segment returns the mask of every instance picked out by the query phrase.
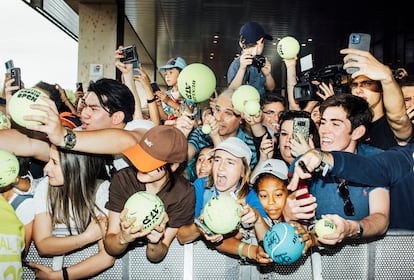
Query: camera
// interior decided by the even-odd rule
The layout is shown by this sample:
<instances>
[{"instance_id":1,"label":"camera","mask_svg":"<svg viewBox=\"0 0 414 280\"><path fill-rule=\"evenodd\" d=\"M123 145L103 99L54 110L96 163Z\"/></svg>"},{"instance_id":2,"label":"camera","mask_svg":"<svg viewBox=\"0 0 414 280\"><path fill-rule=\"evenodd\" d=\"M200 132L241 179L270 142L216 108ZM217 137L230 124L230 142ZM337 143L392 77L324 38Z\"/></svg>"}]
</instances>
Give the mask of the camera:
<instances>
[{"instance_id":1,"label":"camera","mask_svg":"<svg viewBox=\"0 0 414 280\"><path fill-rule=\"evenodd\" d=\"M133 63L133 62L138 60L138 57L136 47L135 45L130 45L132 46L128 46L122 49L122 53L124 57L120 59L121 62L126 63Z\"/></svg>"},{"instance_id":2,"label":"camera","mask_svg":"<svg viewBox=\"0 0 414 280\"><path fill-rule=\"evenodd\" d=\"M321 98L315 93L319 90L319 86L311 82L316 81L320 83L332 84L335 94L342 94L349 93L349 87L347 83L342 83L342 78L346 73L343 68L343 64L335 64L326 66L316 71L310 70L305 72L299 77L299 81L294 87L294 96L295 100L300 101L321 101Z\"/></svg>"},{"instance_id":3,"label":"camera","mask_svg":"<svg viewBox=\"0 0 414 280\"><path fill-rule=\"evenodd\" d=\"M252 65L258 69L260 71L262 67L264 67L266 62L266 58L264 56L260 55L255 55L254 57L253 55L253 60Z\"/></svg>"}]
</instances>

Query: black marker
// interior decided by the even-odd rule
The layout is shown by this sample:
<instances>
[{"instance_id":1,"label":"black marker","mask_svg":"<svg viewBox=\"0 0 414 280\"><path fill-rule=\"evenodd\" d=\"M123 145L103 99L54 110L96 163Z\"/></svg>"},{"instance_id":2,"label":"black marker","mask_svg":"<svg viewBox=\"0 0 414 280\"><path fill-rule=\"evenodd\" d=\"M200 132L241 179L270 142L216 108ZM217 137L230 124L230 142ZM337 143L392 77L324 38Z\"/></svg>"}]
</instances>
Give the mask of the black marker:
<instances>
[{"instance_id":1,"label":"black marker","mask_svg":"<svg viewBox=\"0 0 414 280\"><path fill-rule=\"evenodd\" d=\"M298 163L299 165L303 171L303 172L307 173L311 173L307 168L305 164L301 159Z\"/></svg>"}]
</instances>

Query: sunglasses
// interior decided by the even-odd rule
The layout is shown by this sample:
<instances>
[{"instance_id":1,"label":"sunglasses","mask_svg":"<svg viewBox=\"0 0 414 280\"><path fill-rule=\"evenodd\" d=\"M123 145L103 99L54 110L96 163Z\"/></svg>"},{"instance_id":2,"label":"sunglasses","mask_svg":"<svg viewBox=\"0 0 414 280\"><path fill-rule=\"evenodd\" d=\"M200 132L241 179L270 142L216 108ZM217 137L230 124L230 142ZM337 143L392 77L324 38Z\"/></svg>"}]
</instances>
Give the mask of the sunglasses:
<instances>
[{"instance_id":1,"label":"sunglasses","mask_svg":"<svg viewBox=\"0 0 414 280\"><path fill-rule=\"evenodd\" d=\"M341 181L343 182L339 183L337 189L339 193L344 202L344 211L345 215L349 216L353 216L355 215L354 211L354 207L349 195L349 191L348 189L347 182L345 181Z\"/></svg>"}]
</instances>

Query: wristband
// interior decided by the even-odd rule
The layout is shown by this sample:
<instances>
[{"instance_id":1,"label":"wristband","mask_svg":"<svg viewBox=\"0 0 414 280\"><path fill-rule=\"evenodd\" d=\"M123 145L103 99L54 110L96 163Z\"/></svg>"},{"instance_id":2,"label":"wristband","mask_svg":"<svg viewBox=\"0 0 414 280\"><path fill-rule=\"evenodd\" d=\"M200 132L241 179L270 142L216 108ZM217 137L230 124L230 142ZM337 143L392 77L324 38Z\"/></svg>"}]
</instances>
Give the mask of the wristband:
<instances>
[{"instance_id":1,"label":"wristband","mask_svg":"<svg viewBox=\"0 0 414 280\"><path fill-rule=\"evenodd\" d=\"M243 258L242 252L244 247L246 244L245 242L241 242L239 246L238 247L238 255L241 257L239 258Z\"/></svg>"},{"instance_id":2,"label":"wristband","mask_svg":"<svg viewBox=\"0 0 414 280\"><path fill-rule=\"evenodd\" d=\"M149 104L155 102L157 99L157 97L152 98L154 99L147 99L147 103Z\"/></svg>"},{"instance_id":3,"label":"wristband","mask_svg":"<svg viewBox=\"0 0 414 280\"><path fill-rule=\"evenodd\" d=\"M247 253L247 257L250 259L252 259L250 255L250 251L252 244L249 244L248 246Z\"/></svg>"},{"instance_id":4,"label":"wristband","mask_svg":"<svg viewBox=\"0 0 414 280\"><path fill-rule=\"evenodd\" d=\"M67 273L67 268L65 267L62 268L63 280L69 280L68 271Z\"/></svg>"}]
</instances>

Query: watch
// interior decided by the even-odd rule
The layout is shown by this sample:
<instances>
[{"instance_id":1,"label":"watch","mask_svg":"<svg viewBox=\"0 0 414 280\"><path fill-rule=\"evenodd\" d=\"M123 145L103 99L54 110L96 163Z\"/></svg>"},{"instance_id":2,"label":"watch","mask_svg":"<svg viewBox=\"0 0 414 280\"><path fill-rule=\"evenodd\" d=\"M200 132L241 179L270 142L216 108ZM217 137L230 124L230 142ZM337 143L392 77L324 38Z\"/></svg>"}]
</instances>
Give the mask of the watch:
<instances>
[{"instance_id":1,"label":"watch","mask_svg":"<svg viewBox=\"0 0 414 280\"><path fill-rule=\"evenodd\" d=\"M358 229L356 235L352 236L354 237L352 238L359 239L362 237L363 233L363 228L361 224L362 223L358 223Z\"/></svg>"},{"instance_id":2,"label":"watch","mask_svg":"<svg viewBox=\"0 0 414 280\"><path fill-rule=\"evenodd\" d=\"M67 128L65 128L67 133L64 137L64 145L65 143L64 149L69 149L67 150L73 149L76 144L77 139L75 134L71 129Z\"/></svg>"}]
</instances>

